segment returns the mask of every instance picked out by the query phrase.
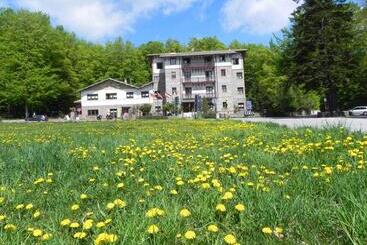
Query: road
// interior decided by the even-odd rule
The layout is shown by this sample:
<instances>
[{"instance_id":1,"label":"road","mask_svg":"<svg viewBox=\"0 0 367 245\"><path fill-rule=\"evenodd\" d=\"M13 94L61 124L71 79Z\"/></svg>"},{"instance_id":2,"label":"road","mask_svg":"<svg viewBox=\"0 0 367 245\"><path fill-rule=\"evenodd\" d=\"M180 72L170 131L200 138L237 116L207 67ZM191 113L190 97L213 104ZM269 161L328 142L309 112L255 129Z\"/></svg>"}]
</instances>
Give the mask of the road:
<instances>
[{"instance_id":1,"label":"road","mask_svg":"<svg viewBox=\"0 0 367 245\"><path fill-rule=\"evenodd\" d=\"M345 118L339 117L341 118L245 118L239 119L246 122L268 122L275 123L280 125L284 125L290 128L306 127L321 128L325 128L335 126L342 126L352 131L358 131L367 132L367 118Z\"/></svg>"}]
</instances>

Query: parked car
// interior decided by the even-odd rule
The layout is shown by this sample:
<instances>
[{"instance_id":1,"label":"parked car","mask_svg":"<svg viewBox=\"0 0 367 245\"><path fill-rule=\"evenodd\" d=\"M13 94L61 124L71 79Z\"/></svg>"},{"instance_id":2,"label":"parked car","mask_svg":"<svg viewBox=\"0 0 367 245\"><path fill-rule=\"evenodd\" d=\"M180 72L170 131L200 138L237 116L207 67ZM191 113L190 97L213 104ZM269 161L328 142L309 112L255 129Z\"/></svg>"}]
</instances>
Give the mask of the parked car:
<instances>
[{"instance_id":1,"label":"parked car","mask_svg":"<svg viewBox=\"0 0 367 245\"><path fill-rule=\"evenodd\" d=\"M48 121L48 117L44 115L34 115L31 117L29 117L24 120L27 121L35 121L37 122Z\"/></svg>"},{"instance_id":2,"label":"parked car","mask_svg":"<svg viewBox=\"0 0 367 245\"><path fill-rule=\"evenodd\" d=\"M355 107L353 109L349 110L349 115L352 116L367 116L367 106L359 106Z\"/></svg>"}]
</instances>

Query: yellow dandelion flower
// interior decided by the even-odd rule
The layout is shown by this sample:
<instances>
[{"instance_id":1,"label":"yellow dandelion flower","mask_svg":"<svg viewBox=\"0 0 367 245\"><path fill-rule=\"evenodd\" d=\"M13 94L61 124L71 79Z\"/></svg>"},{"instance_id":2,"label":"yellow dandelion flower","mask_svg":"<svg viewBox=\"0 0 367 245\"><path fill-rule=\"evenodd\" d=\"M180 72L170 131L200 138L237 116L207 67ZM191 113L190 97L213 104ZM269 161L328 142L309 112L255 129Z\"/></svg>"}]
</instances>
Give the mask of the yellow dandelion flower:
<instances>
[{"instance_id":1,"label":"yellow dandelion flower","mask_svg":"<svg viewBox=\"0 0 367 245\"><path fill-rule=\"evenodd\" d=\"M69 227L72 228L76 228L80 227L80 224L77 222L72 222L74 223L70 223Z\"/></svg>"},{"instance_id":2,"label":"yellow dandelion flower","mask_svg":"<svg viewBox=\"0 0 367 245\"><path fill-rule=\"evenodd\" d=\"M32 233L33 236L36 237L41 237L43 235L43 231L39 229L34 229Z\"/></svg>"},{"instance_id":3,"label":"yellow dandelion flower","mask_svg":"<svg viewBox=\"0 0 367 245\"><path fill-rule=\"evenodd\" d=\"M83 229L86 230L88 230L92 228L93 224L93 220L91 219L86 219L88 220L84 221L83 225Z\"/></svg>"},{"instance_id":4,"label":"yellow dandelion flower","mask_svg":"<svg viewBox=\"0 0 367 245\"><path fill-rule=\"evenodd\" d=\"M60 224L62 226L67 226L71 224L71 223L70 219L65 219L61 221Z\"/></svg>"},{"instance_id":5,"label":"yellow dandelion flower","mask_svg":"<svg viewBox=\"0 0 367 245\"><path fill-rule=\"evenodd\" d=\"M157 225L150 225L147 230L148 233L151 234L155 234L159 232L159 229Z\"/></svg>"},{"instance_id":6,"label":"yellow dandelion flower","mask_svg":"<svg viewBox=\"0 0 367 245\"><path fill-rule=\"evenodd\" d=\"M175 195L179 194L178 193L177 190L172 190L171 189L170 194Z\"/></svg>"},{"instance_id":7,"label":"yellow dandelion flower","mask_svg":"<svg viewBox=\"0 0 367 245\"><path fill-rule=\"evenodd\" d=\"M26 206L24 204L20 204L16 206L16 210L19 210L24 208Z\"/></svg>"},{"instance_id":8,"label":"yellow dandelion flower","mask_svg":"<svg viewBox=\"0 0 367 245\"><path fill-rule=\"evenodd\" d=\"M80 196L80 200L81 198L83 200L88 198L87 194L81 194Z\"/></svg>"},{"instance_id":9,"label":"yellow dandelion flower","mask_svg":"<svg viewBox=\"0 0 367 245\"><path fill-rule=\"evenodd\" d=\"M183 217L188 217L192 214L191 213L188 209L184 208L186 209L182 209L179 213L180 216Z\"/></svg>"},{"instance_id":10,"label":"yellow dandelion flower","mask_svg":"<svg viewBox=\"0 0 367 245\"><path fill-rule=\"evenodd\" d=\"M269 227L264 227L263 229L262 227L262 232L265 234L271 234L272 233L272 229Z\"/></svg>"},{"instance_id":11,"label":"yellow dandelion flower","mask_svg":"<svg viewBox=\"0 0 367 245\"><path fill-rule=\"evenodd\" d=\"M33 204L27 204L25 207L26 210L29 210L33 208L34 207Z\"/></svg>"},{"instance_id":12,"label":"yellow dandelion flower","mask_svg":"<svg viewBox=\"0 0 367 245\"><path fill-rule=\"evenodd\" d=\"M0 222L5 220L6 219L6 215L0 215Z\"/></svg>"},{"instance_id":13,"label":"yellow dandelion flower","mask_svg":"<svg viewBox=\"0 0 367 245\"><path fill-rule=\"evenodd\" d=\"M210 233L211 232L215 233L219 231L219 229L216 225L212 224L208 226L207 229Z\"/></svg>"},{"instance_id":14,"label":"yellow dandelion flower","mask_svg":"<svg viewBox=\"0 0 367 245\"><path fill-rule=\"evenodd\" d=\"M38 218L41 214L42 213L38 210L33 213L33 218Z\"/></svg>"},{"instance_id":15,"label":"yellow dandelion flower","mask_svg":"<svg viewBox=\"0 0 367 245\"><path fill-rule=\"evenodd\" d=\"M216 207L216 211L222 212L226 212L226 208L224 204L218 204Z\"/></svg>"},{"instance_id":16,"label":"yellow dandelion flower","mask_svg":"<svg viewBox=\"0 0 367 245\"><path fill-rule=\"evenodd\" d=\"M229 234L225 236L224 239L225 243L228 244L236 244L237 242L235 236L231 234Z\"/></svg>"},{"instance_id":17,"label":"yellow dandelion flower","mask_svg":"<svg viewBox=\"0 0 367 245\"><path fill-rule=\"evenodd\" d=\"M233 198L233 193L231 192L225 192L222 198L222 200L229 200Z\"/></svg>"},{"instance_id":18,"label":"yellow dandelion flower","mask_svg":"<svg viewBox=\"0 0 367 245\"><path fill-rule=\"evenodd\" d=\"M184 235L184 237L188 240L192 240L196 238L196 233L194 231L191 230L187 231Z\"/></svg>"},{"instance_id":19,"label":"yellow dandelion flower","mask_svg":"<svg viewBox=\"0 0 367 245\"><path fill-rule=\"evenodd\" d=\"M47 240L51 239L52 235L49 233L45 233L41 238L42 241L49 241Z\"/></svg>"},{"instance_id":20,"label":"yellow dandelion flower","mask_svg":"<svg viewBox=\"0 0 367 245\"><path fill-rule=\"evenodd\" d=\"M80 206L77 204L75 204L71 206L71 210L74 211L76 211L80 209Z\"/></svg>"},{"instance_id":21,"label":"yellow dandelion flower","mask_svg":"<svg viewBox=\"0 0 367 245\"><path fill-rule=\"evenodd\" d=\"M95 240L95 245L105 244L108 243L112 243L116 241L117 241L118 238L117 235L105 233L100 233L102 234L99 234Z\"/></svg>"},{"instance_id":22,"label":"yellow dandelion flower","mask_svg":"<svg viewBox=\"0 0 367 245\"><path fill-rule=\"evenodd\" d=\"M245 206L242 204L240 203L236 205L235 208L238 212L243 212L245 210Z\"/></svg>"},{"instance_id":23,"label":"yellow dandelion flower","mask_svg":"<svg viewBox=\"0 0 367 245\"><path fill-rule=\"evenodd\" d=\"M98 222L96 225L97 228L101 228L106 226L106 223L104 222Z\"/></svg>"},{"instance_id":24,"label":"yellow dandelion flower","mask_svg":"<svg viewBox=\"0 0 367 245\"><path fill-rule=\"evenodd\" d=\"M108 203L106 207L106 209L110 210L114 208L115 206L115 204L113 203Z\"/></svg>"},{"instance_id":25,"label":"yellow dandelion flower","mask_svg":"<svg viewBox=\"0 0 367 245\"><path fill-rule=\"evenodd\" d=\"M80 239L80 240L85 238L87 235L87 233L83 232L77 232L72 236L76 239Z\"/></svg>"},{"instance_id":26,"label":"yellow dandelion flower","mask_svg":"<svg viewBox=\"0 0 367 245\"><path fill-rule=\"evenodd\" d=\"M122 189L124 187L124 183L118 183L117 186L118 189Z\"/></svg>"},{"instance_id":27,"label":"yellow dandelion flower","mask_svg":"<svg viewBox=\"0 0 367 245\"><path fill-rule=\"evenodd\" d=\"M279 234L282 234L283 232L283 228L279 227L276 227L274 231Z\"/></svg>"},{"instance_id":28,"label":"yellow dandelion flower","mask_svg":"<svg viewBox=\"0 0 367 245\"><path fill-rule=\"evenodd\" d=\"M7 231L11 232L15 231L17 227L15 225L11 224L7 224L4 226L4 230Z\"/></svg>"},{"instance_id":29,"label":"yellow dandelion flower","mask_svg":"<svg viewBox=\"0 0 367 245\"><path fill-rule=\"evenodd\" d=\"M117 207L122 208L126 207L126 202L120 199L116 199L115 198L114 203Z\"/></svg>"}]
</instances>

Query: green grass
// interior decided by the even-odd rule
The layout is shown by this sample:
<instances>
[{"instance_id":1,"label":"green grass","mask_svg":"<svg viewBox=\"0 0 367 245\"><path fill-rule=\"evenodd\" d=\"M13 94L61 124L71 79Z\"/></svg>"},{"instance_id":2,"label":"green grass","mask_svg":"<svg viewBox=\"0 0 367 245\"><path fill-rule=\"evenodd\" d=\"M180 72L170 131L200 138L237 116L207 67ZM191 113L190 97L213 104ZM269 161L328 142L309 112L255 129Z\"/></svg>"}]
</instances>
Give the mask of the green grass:
<instances>
[{"instance_id":1,"label":"green grass","mask_svg":"<svg viewBox=\"0 0 367 245\"><path fill-rule=\"evenodd\" d=\"M233 234L239 244L367 244L367 190L366 159L367 137L360 133L350 133L342 128L335 128L324 130L305 129L293 130L269 124L247 124L230 121L204 121L171 120L165 121L104 122L92 123L66 123L0 124L0 195L4 200L0 207L0 215L6 215L6 219L0 222L0 244L91 244L101 232L118 235L117 244L223 244L226 234ZM64 228L59 224L64 218L81 224L88 218L95 222L91 230L85 230L87 236L81 241L72 236L83 228ZM50 233L53 237L46 242L34 236L28 228L40 229L45 233ZM127 204L125 208L106 209L106 205L118 198L124 200ZM144 214L151 208L159 208L165 211L165 216L149 218ZM263 227L282 227L283 233L263 234ZM160 230L156 235L149 235L146 230L150 224L156 224ZM189 230L195 231L196 239L189 241L184 238L184 233ZM16 205L31 203L34 207L29 210L15 210ZM220 214L214 209L219 202L225 204L227 211ZM190 209L191 216L185 218L179 217L179 211L184 208ZM206 227L214 223L220 230L216 233L209 233ZM233 192L233 200L220 200L225 192ZM234 207L239 203L245 204L246 210L240 214ZM112 219L104 228L96 228L95 223ZM34 183L38 178L52 179L51 183ZM4 229L6 224L14 224L17 228L12 232ZM80 209L74 212L69 208L74 204L80 204ZM37 209L42 213L37 219L31 216ZM210 183L210 189L203 189L202 183ZM124 183L124 189L117 189L117 183ZM88 194L88 199L80 200L82 193ZM178 178L182 178L184 185L177 185ZM221 184L214 187L212 180L216 180ZM177 190L178 195L171 195L170 190Z\"/></svg>"}]
</instances>

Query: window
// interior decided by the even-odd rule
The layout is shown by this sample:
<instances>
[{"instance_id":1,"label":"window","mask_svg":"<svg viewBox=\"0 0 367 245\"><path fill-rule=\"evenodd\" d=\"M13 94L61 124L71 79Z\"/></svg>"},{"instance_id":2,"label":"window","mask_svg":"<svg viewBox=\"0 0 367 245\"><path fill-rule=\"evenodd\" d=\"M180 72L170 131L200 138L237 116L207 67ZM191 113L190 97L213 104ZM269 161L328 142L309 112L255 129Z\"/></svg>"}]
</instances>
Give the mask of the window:
<instances>
[{"instance_id":1,"label":"window","mask_svg":"<svg viewBox=\"0 0 367 245\"><path fill-rule=\"evenodd\" d=\"M127 92L126 94L126 98L130 99L133 98L134 98L134 92Z\"/></svg>"},{"instance_id":2,"label":"window","mask_svg":"<svg viewBox=\"0 0 367 245\"><path fill-rule=\"evenodd\" d=\"M204 58L205 63L211 63L212 61L212 57L208 56Z\"/></svg>"},{"instance_id":3,"label":"window","mask_svg":"<svg viewBox=\"0 0 367 245\"><path fill-rule=\"evenodd\" d=\"M88 102L90 100L98 100L98 94L87 94L87 98Z\"/></svg>"},{"instance_id":4,"label":"window","mask_svg":"<svg viewBox=\"0 0 367 245\"><path fill-rule=\"evenodd\" d=\"M233 65L239 65L239 58L233 58L232 61Z\"/></svg>"},{"instance_id":5,"label":"window","mask_svg":"<svg viewBox=\"0 0 367 245\"><path fill-rule=\"evenodd\" d=\"M243 73L241 72L237 72L236 74L237 78L242 79L243 79Z\"/></svg>"},{"instance_id":6,"label":"window","mask_svg":"<svg viewBox=\"0 0 367 245\"><path fill-rule=\"evenodd\" d=\"M172 79L176 79L176 72L174 71L171 72L171 77Z\"/></svg>"},{"instance_id":7,"label":"window","mask_svg":"<svg viewBox=\"0 0 367 245\"><path fill-rule=\"evenodd\" d=\"M158 62L157 65L157 69L163 69L163 63L162 62Z\"/></svg>"},{"instance_id":8,"label":"window","mask_svg":"<svg viewBox=\"0 0 367 245\"><path fill-rule=\"evenodd\" d=\"M88 110L88 116L97 116L99 114L98 110Z\"/></svg>"},{"instance_id":9,"label":"window","mask_svg":"<svg viewBox=\"0 0 367 245\"><path fill-rule=\"evenodd\" d=\"M185 89L185 93L186 97L191 98L192 94L192 88L190 87L186 87Z\"/></svg>"},{"instance_id":10,"label":"window","mask_svg":"<svg viewBox=\"0 0 367 245\"><path fill-rule=\"evenodd\" d=\"M186 64L190 64L191 63L191 59L189 58L183 58L183 63Z\"/></svg>"},{"instance_id":11,"label":"window","mask_svg":"<svg viewBox=\"0 0 367 245\"><path fill-rule=\"evenodd\" d=\"M226 76L226 71L227 70L223 69L221 71L221 76L224 77Z\"/></svg>"},{"instance_id":12,"label":"window","mask_svg":"<svg viewBox=\"0 0 367 245\"><path fill-rule=\"evenodd\" d=\"M185 79L189 79L187 80L191 79L191 72L189 71L185 71L184 74Z\"/></svg>"},{"instance_id":13,"label":"window","mask_svg":"<svg viewBox=\"0 0 367 245\"><path fill-rule=\"evenodd\" d=\"M225 93L227 92L227 86L226 85L222 85L222 92Z\"/></svg>"},{"instance_id":14,"label":"window","mask_svg":"<svg viewBox=\"0 0 367 245\"><path fill-rule=\"evenodd\" d=\"M207 86L206 89L206 94L210 96L213 96L214 92L214 90L212 86Z\"/></svg>"},{"instance_id":15,"label":"window","mask_svg":"<svg viewBox=\"0 0 367 245\"><path fill-rule=\"evenodd\" d=\"M223 109L227 109L228 107L228 106L227 102L223 102Z\"/></svg>"},{"instance_id":16,"label":"window","mask_svg":"<svg viewBox=\"0 0 367 245\"><path fill-rule=\"evenodd\" d=\"M117 118L117 109L113 108L115 109L110 109L110 116L113 118Z\"/></svg>"},{"instance_id":17,"label":"window","mask_svg":"<svg viewBox=\"0 0 367 245\"><path fill-rule=\"evenodd\" d=\"M237 88L238 94L244 94L244 88L243 87L239 87Z\"/></svg>"},{"instance_id":18,"label":"window","mask_svg":"<svg viewBox=\"0 0 367 245\"><path fill-rule=\"evenodd\" d=\"M149 92L147 91L142 91L141 93L141 97L144 98L148 98L149 96Z\"/></svg>"},{"instance_id":19,"label":"window","mask_svg":"<svg viewBox=\"0 0 367 245\"><path fill-rule=\"evenodd\" d=\"M157 75L154 76L154 81L159 81L159 76Z\"/></svg>"},{"instance_id":20,"label":"window","mask_svg":"<svg viewBox=\"0 0 367 245\"><path fill-rule=\"evenodd\" d=\"M176 58L170 58L170 65L176 65Z\"/></svg>"},{"instance_id":21,"label":"window","mask_svg":"<svg viewBox=\"0 0 367 245\"><path fill-rule=\"evenodd\" d=\"M221 55L220 57L219 55L219 61L221 62L225 62L226 58L225 59L225 55Z\"/></svg>"},{"instance_id":22,"label":"window","mask_svg":"<svg viewBox=\"0 0 367 245\"><path fill-rule=\"evenodd\" d=\"M238 107L240 110L244 110L244 103L238 103Z\"/></svg>"},{"instance_id":23,"label":"window","mask_svg":"<svg viewBox=\"0 0 367 245\"><path fill-rule=\"evenodd\" d=\"M213 72L211 71L206 71L205 74L207 80L209 80L213 79Z\"/></svg>"},{"instance_id":24,"label":"window","mask_svg":"<svg viewBox=\"0 0 367 245\"><path fill-rule=\"evenodd\" d=\"M156 113L157 112L161 112L161 106L155 106Z\"/></svg>"},{"instance_id":25,"label":"window","mask_svg":"<svg viewBox=\"0 0 367 245\"><path fill-rule=\"evenodd\" d=\"M177 88L176 87L172 87L172 95L177 95Z\"/></svg>"},{"instance_id":26,"label":"window","mask_svg":"<svg viewBox=\"0 0 367 245\"><path fill-rule=\"evenodd\" d=\"M113 100L117 99L117 93L106 93L106 99L109 100Z\"/></svg>"}]
</instances>

